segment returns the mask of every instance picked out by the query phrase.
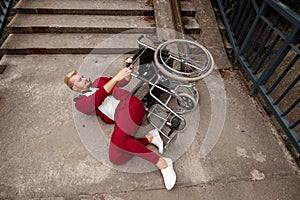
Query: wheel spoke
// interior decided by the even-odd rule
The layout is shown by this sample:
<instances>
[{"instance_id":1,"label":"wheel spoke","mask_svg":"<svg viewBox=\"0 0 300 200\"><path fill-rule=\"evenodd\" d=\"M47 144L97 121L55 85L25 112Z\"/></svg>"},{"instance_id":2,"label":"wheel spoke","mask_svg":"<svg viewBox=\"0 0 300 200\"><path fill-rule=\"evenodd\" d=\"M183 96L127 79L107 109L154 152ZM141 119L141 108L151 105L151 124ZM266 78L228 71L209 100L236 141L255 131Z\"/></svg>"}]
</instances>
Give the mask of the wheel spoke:
<instances>
[{"instance_id":1,"label":"wheel spoke","mask_svg":"<svg viewBox=\"0 0 300 200\"><path fill-rule=\"evenodd\" d=\"M212 70L213 66L213 60L209 52L202 46L197 43L190 40L174 39L176 40L170 40L165 42L160 45L155 52L155 62L160 71L164 74L177 80L181 80L194 81L198 80L209 74Z\"/></svg>"}]
</instances>

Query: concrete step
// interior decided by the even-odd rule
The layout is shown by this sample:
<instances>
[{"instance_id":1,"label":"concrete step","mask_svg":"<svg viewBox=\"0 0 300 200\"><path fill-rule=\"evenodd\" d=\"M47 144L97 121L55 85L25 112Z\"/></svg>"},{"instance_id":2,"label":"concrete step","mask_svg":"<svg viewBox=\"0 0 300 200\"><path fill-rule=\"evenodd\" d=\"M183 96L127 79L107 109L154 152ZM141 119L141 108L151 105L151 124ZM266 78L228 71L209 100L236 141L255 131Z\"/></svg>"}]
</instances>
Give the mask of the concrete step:
<instances>
[{"instance_id":1,"label":"concrete step","mask_svg":"<svg viewBox=\"0 0 300 200\"><path fill-rule=\"evenodd\" d=\"M66 14L103 15L153 15L153 9L152 5L148 0L130 1L118 0L120 1L114 0L98 1L92 0L63 0L65 1L57 0L50 0L52 1L44 0L22 0L14 7L15 13L32 14ZM190 1L179 1L180 5L182 16L195 16L195 9L194 4Z\"/></svg>"},{"instance_id":2,"label":"concrete step","mask_svg":"<svg viewBox=\"0 0 300 200\"><path fill-rule=\"evenodd\" d=\"M140 1L132 0L126 0L128 1L120 0L107 0L103 1L99 0L62 0L20 0L18 4L13 8L17 13L38 14L84 14L91 15L89 14L98 15L148 15L153 14L153 8L151 4L146 0L138 0Z\"/></svg>"},{"instance_id":3,"label":"concrete step","mask_svg":"<svg viewBox=\"0 0 300 200\"><path fill-rule=\"evenodd\" d=\"M9 24L7 27L10 33L30 33L34 32L43 33L62 33L66 32L71 33L117 33L125 31L140 32L152 32L155 25L154 19L149 19L144 16L119 16L97 15L62 15L56 14L52 15L42 14L17 14ZM137 27L140 30L136 30Z\"/></svg>"},{"instance_id":4,"label":"concrete step","mask_svg":"<svg viewBox=\"0 0 300 200\"><path fill-rule=\"evenodd\" d=\"M91 33L117 33L125 31L128 33L135 33L139 32L148 33L154 31L155 24L154 20L147 18L143 16L123 16L79 15L47 15L43 14L39 15L31 14L17 14L8 26L7 26L10 33L84 33L88 32ZM192 33L197 34L200 29L200 27L195 18L186 16L182 18L184 27L187 33Z\"/></svg>"},{"instance_id":5,"label":"concrete step","mask_svg":"<svg viewBox=\"0 0 300 200\"><path fill-rule=\"evenodd\" d=\"M182 17L182 21L185 31L186 34L200 34L200 26L196 19L194 17L190 17L184 16L186 17Z\"/></svg>"},{"instance_id":6,"label":"concrete step","mask_svg":"<svg viewBox=\"0 0 300 200\"><path fill-rule=\"evenodd\" d=\"M43 33L36 33L34 34L10 34L6 40L1 47L0 51L4 54L90 54L88 53L97 54L119 54L134 53L137 51L138 47L136 40L141 34L86 34L65 33L63 34Z\"/></svg>"},{"instance_id":7,"label":"concrete step","mask_svg":"<svg viewBox=\"0 0 300 200\"><path fill-rule=\"evenodd\" d=\"M189 1L180 1L179 4L181 12L181 15L184 16L188 16L195 17L196 10L194 5L193 2Z\"/></svg>"}]
</instances>

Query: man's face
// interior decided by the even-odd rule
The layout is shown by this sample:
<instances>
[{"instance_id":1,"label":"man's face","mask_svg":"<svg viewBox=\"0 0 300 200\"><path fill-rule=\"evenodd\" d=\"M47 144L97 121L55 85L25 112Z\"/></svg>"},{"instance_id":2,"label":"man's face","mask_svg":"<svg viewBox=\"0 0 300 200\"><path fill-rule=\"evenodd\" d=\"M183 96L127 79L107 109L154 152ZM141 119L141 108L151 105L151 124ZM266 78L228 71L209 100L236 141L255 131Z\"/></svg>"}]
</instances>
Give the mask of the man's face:
<instances>
[{"instance_id":1,"label":"man's face","mask_svg":"<svg viewBox=\"0 0 300 200\"><path fill-rule=\"evenodd\" d=\"M85 78L83 75L77 74L75 75L70 78L70 82L74 83L73 84L72 90L73 88L73 90L78 92L82 92L86 90L90 87L91 83L92 83L90 79Z\"/></svg>"}]
</instances>

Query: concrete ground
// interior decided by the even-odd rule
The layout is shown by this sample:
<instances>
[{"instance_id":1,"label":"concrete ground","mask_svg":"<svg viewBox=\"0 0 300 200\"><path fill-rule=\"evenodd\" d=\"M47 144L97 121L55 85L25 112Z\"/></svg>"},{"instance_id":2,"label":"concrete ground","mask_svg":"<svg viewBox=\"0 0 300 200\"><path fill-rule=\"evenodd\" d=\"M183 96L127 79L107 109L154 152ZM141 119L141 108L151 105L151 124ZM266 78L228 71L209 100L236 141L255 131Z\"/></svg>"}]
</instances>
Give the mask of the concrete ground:
<instances>
[{"instance_id":1,"label":"concrete ground","mask_svg":"<svg viewBox=\"0 0 300 200\"><path fill-rule=\"evenodd\" d=\"M221 73L217 70L204 80L198 82L196 86L200 94L199 107L193 112L186 115L187 127L165 151L164 156L171 157L174 161L174 167L177 174L177 183L171 191L165 190L160 172L147 162L134 158L123 166L115 166L109 163L107 156L108 141L113 127L102 123L95 118L78 113L72 106L73 93L63 84L64 75L75 68L95 79L104 70L106 74L113 74L122 66L122 62L127 55L84 54L22 55L5 55L0 64L6 64L7 68L0 76L0 199L36 199L51 200L78 199L82 200L163 199L194 200L198 199L217 200L298 200L300 186L298 168L285 149L269 119L259 104L251 97L240 71L233 70L226 56L221 38L213 14L212 8L202 0L203 5L196 5L202 32L198 41L212 51L219 69L224 68ZM57 41L64 45L63 38ZM146 124L142 129L147 128Z\"/></svg>"},{"instance_id":2,"label":"concrete ground","mask_svg":"<svg viewBox=\"0 0 300 200\"><path fill-rule=\"evenodd\" d=\"M226 93L225 101L226 111L224 126L221 119L213 121L213 99L215 95L209 88L215 87L208 81L201 81L197 85L200 95L200 125L186 150L179 156L175 153L166 151L167 155L174 158L174 167L177 173L177 183L173 190L169 191L165 190L160 172L155 170L137 173L129 172L108 165L105 161L101 162L90 152L88 147L80 140L81 133L76 130L76 123L72 106L72 94L62 82L64 75L76 66L82 66L86 59L86 55L30 55L26 56L5 56L2 62L9 66L1 76L0 105L1 113L1 138L0 199L29 199L47 197L70 199L142 199L173 199L281 199L296 200L298 196L299 180L297 168L292 160L287 154L276 136L276 131L270 123L268 118L255 101L250 97L239 71L226 71L221 75ZM100 67L110 56L99 56L90 60ZM172 147L176 149L176 145L180 145L180 141L192 133L184 132L178 136ZM209 130L211 126L216 129L222 128L220 134L210 136ZM212 141L212 150L203 153L199 150L210 146L208 140ZM106 126L100 123L103 130L109 134L112 126ZM127 166L134 168L139 159L134 159ZM211 76L216 80L221 78L215 71ZM93 140L101 140L100 137Z\"/></svg>"}]
</instances>

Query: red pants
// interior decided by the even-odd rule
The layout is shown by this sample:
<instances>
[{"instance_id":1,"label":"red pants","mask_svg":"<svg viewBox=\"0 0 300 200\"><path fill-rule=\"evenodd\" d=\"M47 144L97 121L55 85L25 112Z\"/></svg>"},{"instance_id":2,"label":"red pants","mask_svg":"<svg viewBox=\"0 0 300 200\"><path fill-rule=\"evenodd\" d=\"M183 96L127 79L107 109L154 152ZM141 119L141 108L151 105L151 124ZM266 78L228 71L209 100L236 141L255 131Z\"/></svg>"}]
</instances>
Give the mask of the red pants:
<instances>
[{"instance_id":1,"label":"red pants","mask_svg":"<svg viewBox=\"0 0 300 200\"><path fill-rule=\"evenodd\" d=\"M112 163L117 165L121 165L128 161L134 156L138 156L146 160L155 164L159 161L159 156L146 147L147 144L149 144L148 139L144 137L138 139L134 139L134 136L137 131L142 123L145 114L145 110L144 105L134 96L132 96L120 102L116 110L115 115L115 127L111 139L109 151L109 158Z\"/></svg>"}]
</instances>

